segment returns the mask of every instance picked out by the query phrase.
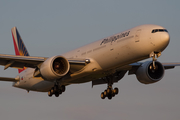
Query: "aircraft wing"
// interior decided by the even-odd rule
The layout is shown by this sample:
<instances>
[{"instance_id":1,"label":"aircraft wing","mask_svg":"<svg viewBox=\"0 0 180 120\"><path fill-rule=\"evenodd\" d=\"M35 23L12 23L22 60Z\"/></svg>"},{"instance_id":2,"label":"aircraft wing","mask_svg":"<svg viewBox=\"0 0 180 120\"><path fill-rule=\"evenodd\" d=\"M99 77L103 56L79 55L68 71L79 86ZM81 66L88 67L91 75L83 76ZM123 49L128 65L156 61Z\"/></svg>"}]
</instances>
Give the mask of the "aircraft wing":
<instances>
[{"instance_id":1,"label":"aircraft wing","mask_svg":"<svg viewBox=\"0 0 180 120\"><path fill-rule=\"evenodd\" d=\"M129 75L134 74L135 74L137 69L144 63L142 62L136 62L138 63L133 63L126 66L126 70L129 70L129 74L128 72ZM162 63L162 65L163 65L165 70L168 69L172 69L177 66L180 66L180 63L176 62L178 63Z\"/></svg>"},{"instance_id":2,"label":"aircraft wing","mask_svg":"<svg viewBox=\"0 0 180 120\"><path fill-rule=\"evenodd\" d=\"M117 82L123 78L123 77L126 73L128 70L128 75L136 74L137 69L144 63L142 62L138 62L134 63L120 67L118 70L117 68L119 79L114 80L113 82ZM162 63L162 66L163 64L165 70L170 69L172 69L177 66L180 66L180 63L176 62L178 63ZM107 84L107 81L104 79L102 78L98 78L100 79L97 79L93 81L92 82L92 88L94 85ZM116 74L113 75L116 76Z\"/></svg>"},{"instance_id":3,"label":"aircraft wing","mask_svg":"<svg viewBox=\"0 0 180 120\"><path fill-rule=\"evenodd\" d=\"M0 65L4 66L4 70L10 67L19 69L23 69L25 67L35 68L47 59L46 57L40 57L24 56L9 55L5 54L0 54ZM71 72L77 71L81 69L81 68L85 66L86 63L90 62L89 59L68 59L69 62L71 67Z\"/></svg>"},{"instance_id":4,"label":"aircraft wing","mask_svg":"<svg viewBox=\"0 0 180 120\"><path fill-rule=\"evenodd\" d=\"M39 64L45 61L46 58L42 57L38 57L24 56L8 55L4 54L0 54L0 65L6 66L3 68L6 69L9 67L17 68L19 69L23 69L25 67L29 67L34 68Z\"/></svg>"},{"instance_id":5,"label":"aircraft wing","mask_svg":"<svg viewBox=\"0 0 180 120\"><path fill-rule=\"evenodd\" d=\"M176 66L180 66L180 63L162 63L162 65L163 65L165 69L171 69L175 67Z\"/></svg>"},{"instance_id":6,"label":"aircraft wing","mask_svg":"<svg viewBox=\"0 0 180 120\"><path fill-rule=\"evenodd\" d=\"M165 69L169 69L173 68L177 66L180 66L180 63L178 62L174 63L176 62L172 63L162 63L162 65L163 65ZM136 62L138 63L134 63L127 65L130 67L138 67L144 63L142 62Z\"/></svg>"}]
</instances>

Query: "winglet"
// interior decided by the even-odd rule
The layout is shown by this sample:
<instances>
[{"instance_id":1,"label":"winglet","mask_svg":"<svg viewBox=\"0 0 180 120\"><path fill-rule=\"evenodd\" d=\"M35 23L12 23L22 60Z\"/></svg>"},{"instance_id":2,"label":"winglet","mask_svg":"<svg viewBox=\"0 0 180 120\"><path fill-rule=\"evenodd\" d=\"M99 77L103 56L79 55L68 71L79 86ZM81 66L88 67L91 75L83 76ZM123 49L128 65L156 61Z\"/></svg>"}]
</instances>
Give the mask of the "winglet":
<instances>
[{"instance_id":1,"label":"winglet","mask_svg":"<svg viewBox=\"0 0 180 120\"><path fill-rule=\"evenodd\" d=\"M24 43L23 42L21 37L16 27L14 27L11 29L14 46L15 52L16 55L25 56L29 56L29 54L26 48ZM24 69L23 70L19 69L19 73L23 71Z\"/></svg>"}]
</instances>

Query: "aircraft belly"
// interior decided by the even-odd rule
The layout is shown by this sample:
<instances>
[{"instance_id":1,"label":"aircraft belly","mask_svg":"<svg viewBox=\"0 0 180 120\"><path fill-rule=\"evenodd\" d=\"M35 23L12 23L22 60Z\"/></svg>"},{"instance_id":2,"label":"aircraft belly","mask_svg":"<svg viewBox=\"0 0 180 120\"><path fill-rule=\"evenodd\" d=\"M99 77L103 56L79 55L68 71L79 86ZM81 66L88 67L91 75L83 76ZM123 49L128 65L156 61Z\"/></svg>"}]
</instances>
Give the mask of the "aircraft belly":
<instances>
[{"instance_id":1,"label":"aircraft belly","mask_svg":"<svg viewBox=\"0 0 180 120\"><path fill-rule=\"evenodd\" d=\"M34 79L33 75L34 69L30 68L27 69L20 74L20 81L16 83L13 84L14 87L16 87L28 90L28 91L32 91L47 92L50 88L51 90L51 87L55 84L52 82L43 80L41 77L35 77Z\"/></svg>"},{"instance_id":2,"label":"aircraft belly","mask_svg":"<svg viewBox=\"0 0 180 120\"><path fill-rule=\"evenodd\" d=\"M90 74L84 74L80 77L65 79L67 80L62 81L62 84L67 85L74 84L78 84L83 83L90 82L94 80L96 80L103 77L108 76L103 72L105 71L98 71L98 72Z\"/></svg>"},{"instance_id":3,"label":"aircraft belly","mask_svg":"<svg viewBox=\"0 0 180 120\"><path fill-rule=\"evenodd\" d=\"M25 82L19 82L21 83L17 85L15 84L12 86L16 87L28 90L29 91L33 91L46 92L54 86L54 83L52 82L46 81L39 79L30 78L30 79Z\"/></svg>"}]
</instances>

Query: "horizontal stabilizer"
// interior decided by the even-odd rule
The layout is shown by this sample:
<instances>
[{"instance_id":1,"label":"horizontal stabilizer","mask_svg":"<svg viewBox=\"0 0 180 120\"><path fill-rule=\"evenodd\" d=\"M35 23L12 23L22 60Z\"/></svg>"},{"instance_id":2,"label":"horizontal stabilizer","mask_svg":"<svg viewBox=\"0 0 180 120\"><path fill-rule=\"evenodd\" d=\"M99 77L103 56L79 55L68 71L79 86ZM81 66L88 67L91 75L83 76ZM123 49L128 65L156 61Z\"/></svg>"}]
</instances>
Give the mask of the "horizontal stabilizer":
<instances>
[{"instance_id":1,"label":"horizontal stabilizer","mask_svg":"<svg viewBox=\"0 0 180 120\"><path fill-rule=\"evenodd\" d=\"M12 78L4 77L0 77L0 81L15 82L19 81L19 78Z\"/></svg>"}]
</instances>

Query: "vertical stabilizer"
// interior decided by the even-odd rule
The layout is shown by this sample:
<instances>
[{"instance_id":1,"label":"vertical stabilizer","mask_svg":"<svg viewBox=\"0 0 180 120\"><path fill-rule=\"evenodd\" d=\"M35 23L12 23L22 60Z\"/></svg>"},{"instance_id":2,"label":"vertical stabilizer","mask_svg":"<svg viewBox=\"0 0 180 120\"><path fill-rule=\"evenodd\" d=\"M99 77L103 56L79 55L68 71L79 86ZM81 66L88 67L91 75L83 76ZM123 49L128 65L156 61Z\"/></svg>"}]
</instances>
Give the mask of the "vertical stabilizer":
<instances>
[{"instance_id":1,"label":"vertical stabilizer","mask_svg":"<svg viewBox=\"0 0 180 120\"><path fill-rule=\"evenodd\" d=\"M25 46L19 33L16 27L14 27L11 29L14 46L15 52L16 55L25 56L29 56L29 54ZM23 69L19 69L19 73L23 71L25 68L22 70Z\"/></svg>"}]
</instances>

